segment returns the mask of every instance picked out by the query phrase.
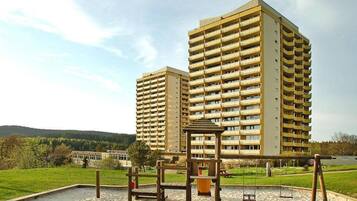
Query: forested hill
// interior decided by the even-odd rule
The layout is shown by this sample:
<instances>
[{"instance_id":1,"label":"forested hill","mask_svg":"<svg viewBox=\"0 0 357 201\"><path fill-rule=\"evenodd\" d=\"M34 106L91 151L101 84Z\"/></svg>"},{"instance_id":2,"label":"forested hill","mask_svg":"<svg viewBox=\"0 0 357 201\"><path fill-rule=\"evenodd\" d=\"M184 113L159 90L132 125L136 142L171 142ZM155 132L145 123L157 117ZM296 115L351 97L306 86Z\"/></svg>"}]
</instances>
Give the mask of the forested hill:
<instances>
[{"instance_id":1,"label":"forested hill","mask_svg":"<svg viewBox=\"0 0 357 201\"><path fill-rule=\"evenodd\" d=\"M111 133L107 132L93 131L69 130L61 130L41 129L19 126L0 126L0 137L4 136L13 135L29 137L43 137L56 138L79 139L95 141L104 141L113 143L117 143L121 145L127 146L135 141L135 135L125 134Z\"/></svg>"}]
</instances>

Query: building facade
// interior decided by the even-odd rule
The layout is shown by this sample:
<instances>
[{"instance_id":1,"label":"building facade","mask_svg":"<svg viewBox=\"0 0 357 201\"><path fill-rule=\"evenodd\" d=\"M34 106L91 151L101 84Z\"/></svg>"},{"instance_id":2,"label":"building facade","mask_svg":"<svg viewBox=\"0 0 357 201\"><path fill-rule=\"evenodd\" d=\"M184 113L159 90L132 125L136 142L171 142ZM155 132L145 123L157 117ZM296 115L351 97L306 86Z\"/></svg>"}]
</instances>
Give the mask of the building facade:
<instances>
[{"instance_id":1,"label":"building facade","mask_svg":"<svg viewBox=\"0 0 357 201\"><path fill-rule=\"evenodd\" d=\"M143 141L150 146L151 149L156 150L156 149L171 152L182 152L185 148L185 139L183 133L183 127L188 124L188 73L180 70L169 67L166 67L151 73L145 73L141 78L137 79L136 106L136 132L138 141Z\"/></svg>"},{"instance_id":2,"label":"building facade","mask_svg":"<svg viewBox=\"0 0 357 201\"><path fill-rule=\"evenodd\" d=\"M260 0L253 0L234 11L221 16L201 20L199 27L189 32L189 73L190 81L189 116L190 120L203 118L207 118L225 128L222 141L222 154L233 155L237 154L256 155L303 155L309 153L309 143L311 127L311 46L309 40L300 33L298 27L264 2ZM214 137L202 135L193 139L192 144L196 146L192 152L198 156L214 154Z\"/></svg>"},{"instance_id":3,"label":"building facade","mask_svg":"<svg viewBox=\"0 0 357 201\"><path fill-rule=\"evenodd\" d=\"M85 151L72 151L71 154L71 158L73 163L79 165L83 165L83 162L85 158L87 158L89 167L99 167L101 166L101 162L102 160L107 158L111 158L115 161L119 162L121 166L126 167L131 167L131 162L129 159L127 151L121 150L107 150L107 152L103 152Z\"/></svg>"}]
</instances>

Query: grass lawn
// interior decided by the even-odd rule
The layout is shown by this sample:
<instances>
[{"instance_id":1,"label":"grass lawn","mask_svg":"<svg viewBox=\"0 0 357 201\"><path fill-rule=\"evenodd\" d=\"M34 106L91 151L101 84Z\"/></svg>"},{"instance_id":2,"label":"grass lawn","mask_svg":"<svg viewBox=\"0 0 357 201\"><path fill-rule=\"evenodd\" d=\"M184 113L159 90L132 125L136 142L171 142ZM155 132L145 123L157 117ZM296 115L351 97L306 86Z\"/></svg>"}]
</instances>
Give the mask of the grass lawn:
<instances>
[{"instance_id":1,"label":"grass lawn","mask_svg":"<svg viewBox=\"0 0 357 201\"><path fill-rule=\"evenodd\" d=\"M59 168L48 168L21 170L17 169L0 171L0 200L5 200L21 196L56 188L73 184L95 184L95 169L87 169L68 167L61 167ZM325 170L330 172L325 174L326 185L328 190L334 191L355 197L357 198L357 166L335 166L333 167L326 167ZM298 168L294 170L289 169L290 175L281 176L277 175L270 178L264 177L263 169L258 169L258 177L254 178L254 169L244 169L245 181L247 184L272 185L280 185L278 184L306 187L311 187L312 174L300 175L295 175L290 173L305 173ZM111 185L127 185L126 170L101 170L101 183ZM243 169L233 169L229 171L233 174L233 178L222 178L222 184L242 184L243 173ZM185 175L174 172L169 172L166 177L167 182L185 182ZM154 183L153 178L143 178L140 180L141 184L148 183ZM342 170L351 170L353 169L356 171L346 172L331 172ZM153 173L153 170L149 170L148 173Z\"/></svg>"}]
</instances>

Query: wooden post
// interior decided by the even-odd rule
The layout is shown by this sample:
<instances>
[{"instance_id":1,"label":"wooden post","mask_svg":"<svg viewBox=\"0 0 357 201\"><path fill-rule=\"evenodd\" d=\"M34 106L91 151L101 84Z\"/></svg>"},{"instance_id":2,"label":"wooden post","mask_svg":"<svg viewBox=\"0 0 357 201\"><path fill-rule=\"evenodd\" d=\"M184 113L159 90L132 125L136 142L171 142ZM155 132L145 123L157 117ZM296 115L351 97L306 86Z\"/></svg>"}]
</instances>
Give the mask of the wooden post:
<instances>
[{"instance_id":1,"label":"wooden post","mask_svg":"<svg viewBox=\"0 0 357 201\"><path fill-rule=\"evenodd\" d=\"M318 169L318 167L320 156L317 154L315 154L314 159L314 166L313 175L312 192L311 201L316 201L316 197L317 185Z\"/></svg>"},{"instance_id":2,"label":"wooden post","mask_svg":"<svg viewBox=\"0 0 357 201\"><path fill-rule=\"evenodd\" d=\"M161 190L161 172L162 170L160 169L161 163L161 161L157 161L156 164L157 167L156 171L157 175L156 180L156 186L157 194L156 198L157 196L157 201L161 201L161 192L160 194Z\"/></svg>"},{"instance_id":3,"label":"wooden post","mask_svg":"<svg viewBox=\"0 0 357 201\"><path fill-rule=\"evenodd\" d=\"M318 166L318 170L319 176L320 186L322 193L323 201L327 201L327 194L325 185L324 181L323 172L321 164L320 156L319 155Z\"/></svg>"},{"instance_id":4,"label":"wooden post","mask_svg":"<svg viewBox=\"0 0 357 201\"><path fill-rule=\"evenodd\" d=\"M99 172L100 174L99 170L96 170L96 198L100 198L100 175Z\"/></svg>"},{"instance_id":5,"label":"wooden post","mask_svg":"<svg viewBox=\"0 0 357 201\"><path fill-rule=\"evenodd\" d=\"M138 190L139 186L139 175L138 177L139 173L139 169L140 168L136 167L135 166L134 171L135 177L134 175L135 181L135 188L137 188ZM138 199L138 197L139 196L135 195L135 199Z\"/></svg>"},{"instance_id":6,"label":"wooden post","mask_svg":"<svg viewBox=\"0 0 357 201\"><path fill-rule=\"evenodd\" d=\"M132 188L131 190L132 184L132 169L130 166L128 169L128 201L132 201Z\"/></svg>"},{"instance_id":7,"label":"wooden post","mask_svg":"<svg viewBox=\"0 0 357 201\"><path fill-rule=\"evenodd\" d=\"M164 167L164 161L160 161L159 166L163 168L158 168L160 169L160 172L161 184L165 182L165 169L162 167ZM161 192L161 200L164 201L165 199L165 189L162 189Z\"/></svg>"},{"instance_id":8,"label":"wooden post","mask_svg":"<svg viewBox=\"0 0 357 201\"><path fill-rule=\"evenodd\" d=\"M192 200L191 195L191 180L190 178L192 170L191 165L192 165L191 158L191 134L190 132L186 132L186 161L187 159L186 166L186 201L190 201Z\"/></svg>"},{"instance_id":9,"label":"wooden post","mask_svg":"<svg viewBox=\"0 0 357 201\"><path fill-rule=\"evenodd\" d=\"M271 177L272 175L270 163L268 160L266 163L266 177Z\"/></svg>"},{"instance_id":10,"label":"wooden post","mask_svg":"<svg viewBox=\"0 0 357 201\"><path fill-rule=\"evenodd\" d=\"M216 174L215 191L215 201L220 201L220 164L221 146L221 133L216 133L215 136L216 140L215 145L215 159L217 160L216 165Z\"/></svg>"}]
</instances>

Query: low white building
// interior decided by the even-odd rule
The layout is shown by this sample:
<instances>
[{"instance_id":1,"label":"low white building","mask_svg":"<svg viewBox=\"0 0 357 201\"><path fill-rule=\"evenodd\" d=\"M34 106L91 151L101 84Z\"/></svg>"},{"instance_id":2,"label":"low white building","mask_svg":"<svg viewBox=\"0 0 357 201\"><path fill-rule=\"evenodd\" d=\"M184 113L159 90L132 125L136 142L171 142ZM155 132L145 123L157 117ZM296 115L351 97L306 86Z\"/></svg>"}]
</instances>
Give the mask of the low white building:
<instances>
[{"instance_id":1,"label":"low white building","mask_svg":"<svg viewBox=\"0 0 357 201\"><path fill-rule=\"evenodd\" d=\"M102 160L110 157L115 160L120 162L120 164L124 167L131 167L131 163L129 159L127 151L123 150L107 150L107 152L103 152L83 151L72 151L71 156L73 163L80 165L84 164L83 163L84 158L87 157L88 161L88 166L91 167L98 167L100 163Z\"/></svg>"}]
</instances>

